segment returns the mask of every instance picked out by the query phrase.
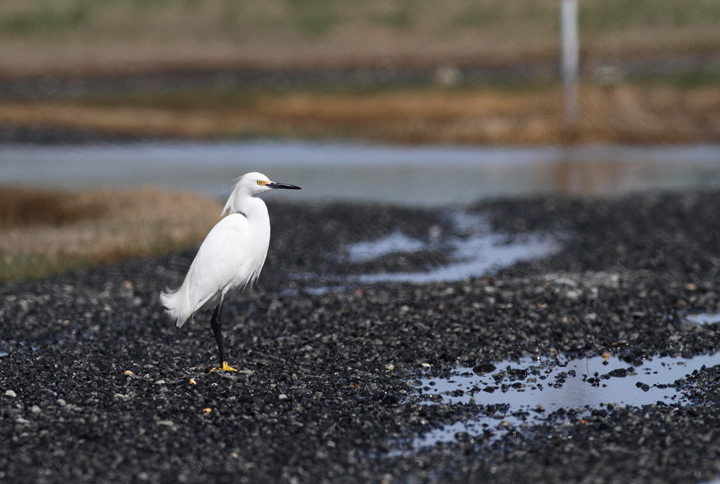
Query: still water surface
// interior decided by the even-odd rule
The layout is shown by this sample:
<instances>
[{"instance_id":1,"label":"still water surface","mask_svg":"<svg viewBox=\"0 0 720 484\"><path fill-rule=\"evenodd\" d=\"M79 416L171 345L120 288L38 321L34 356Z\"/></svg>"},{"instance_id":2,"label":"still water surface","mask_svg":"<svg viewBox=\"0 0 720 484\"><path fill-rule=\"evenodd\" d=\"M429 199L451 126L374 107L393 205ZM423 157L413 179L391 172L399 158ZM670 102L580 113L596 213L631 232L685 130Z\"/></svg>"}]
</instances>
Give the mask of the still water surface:
<instances>
[{"instance_id":1,"label":"still water surface","mask_svg":"<svg viewBox=\"0 0 720 484\"><path fill-rule=\"evenodd\" d=\"M194 191L214 196L226 196L234 178L248 171L261 171L273 179L303 186L303 193L292 193L292 200L359 200L421 205L460 203L491 197L520 196L553 193L595 195L610 195L650 189L677 190L720 186L720 145L664 146L598 146L505 148L501 147L437 146L403 146L331 142L272 141L246 141L242 142L150 142L73 146L4 145L0 147L0 183L73 188L84 187L127 187L154 186L169 189ZM278 193L272 196L279 199L288 194Z\"/></svg>"},{"instance_id":2,"label":"still water surface","mask_svg":"<svg viewBox=\"0 0 720 484\"><path fill-rule=\"evenodd\" d=\"M720 363L720 352L687 359L675 356L655 357L629 363L616 357L595 357L572 360L534 360L529 358L519 361L505 361L475 368L458 368L447 378L426 378L417 383L422 394L430 398L426 404L436 403L498 405L492 415L479 414L473 419L441 427L414 439L411 446L414 451L443 442L457 441L459 435L477 436L489 431L499 438L503 430L514 431L526 424L541 423L546 416L561 409L578 411L581 418L591 411L608 405L640 407L653 404L689 404L683 393L673 383L704 366L710 367Z\"/></svg>"}]
</instances>

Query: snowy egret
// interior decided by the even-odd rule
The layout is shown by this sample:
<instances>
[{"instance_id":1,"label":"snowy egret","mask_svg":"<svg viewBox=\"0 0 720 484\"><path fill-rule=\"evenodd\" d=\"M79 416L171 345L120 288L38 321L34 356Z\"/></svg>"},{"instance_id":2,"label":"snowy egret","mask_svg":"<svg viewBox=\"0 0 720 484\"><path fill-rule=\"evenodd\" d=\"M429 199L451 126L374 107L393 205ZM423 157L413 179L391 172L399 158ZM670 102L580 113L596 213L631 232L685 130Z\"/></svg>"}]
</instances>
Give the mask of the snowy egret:
<instances>
[{"instance_id":1,"label":"snowy egret","mask_svg":"<svg viewBox=\"0 0 720 484\"><path fill-rule=\"evenodd\" d=\"M189 269L182 285L175 291L167 290L159 295L168 314L176 321L179 328L197 312L214 307L211 324L216 339L223 371L238 371L228 365L224 354L221 327L221 317L223 302L226 295L233 288L244 288L257 280L265 260L270 240L270 222L266 204L257 195L272 189L300 189L300 187L271 181L262 173L252 172L240 177L234 187L221 215L229 214L217 223L206 237Z\"/></svg>"}]
</instances>

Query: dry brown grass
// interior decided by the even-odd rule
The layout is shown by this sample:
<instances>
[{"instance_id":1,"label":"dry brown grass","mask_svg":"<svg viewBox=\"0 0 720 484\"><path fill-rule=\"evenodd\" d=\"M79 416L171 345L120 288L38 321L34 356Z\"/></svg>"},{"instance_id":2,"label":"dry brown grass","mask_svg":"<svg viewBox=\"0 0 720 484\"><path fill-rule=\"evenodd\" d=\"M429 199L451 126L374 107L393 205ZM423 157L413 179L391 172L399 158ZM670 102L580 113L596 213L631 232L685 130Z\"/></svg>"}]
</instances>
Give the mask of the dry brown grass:
<instances>
[{"instance_id":1,"label":"dry brown grass","mask_svg":"<svg viewBox=\"0 0 720 484\"><path fill-rule=\"evenodd\" d=\"M209 230L219 219L222 205L216 201L192 194L167 192L152 189L130 190L91 190L75 192L59 190L0 187L0 280L43 276L71 268L114 261L126 257L146 256L190 247L202 240Z\"/></svg>"},{"instance_id":2,"label":"dry brown grass","mask_svg":"<svg viewBox=\"0 0 720 484\"><path fill-rule=\"evenodd\" d=\"M38 225L45 225L58 227L77 223L83 220L95 220L107 214L109 210L106 200L100 199L92 193L84 192L69 192L57 190L43 190L21 187L5 187L0 190L0 228L6 231L14 228Z\"/></svg>"},{"instance_id":3,"label":"dry brown grass","mask_svg":"<svg viewBox=\"0 0 720 484\"><path fill-rule=\"evenodd\" d=\"M446 90L435 88L355 93L290 92L278 94L258 94L249 101L176 106L166 99L154 101L152 97L109 103L102 100L51 101L0 105L0 124L61 126L66 128L96 130L123 134L169 136L184 138L208 138L261 135L299 137L355 137L397 142L498 144L617 143L687 143L720 141L720 91L713 85L686 87L667 85L620 85L610 88L587 83L581 87L581 106L579 123L571 127L566 126L563 115L561 92L557 86L511 92L485 87Z\"/></svg>"}]
</instances>

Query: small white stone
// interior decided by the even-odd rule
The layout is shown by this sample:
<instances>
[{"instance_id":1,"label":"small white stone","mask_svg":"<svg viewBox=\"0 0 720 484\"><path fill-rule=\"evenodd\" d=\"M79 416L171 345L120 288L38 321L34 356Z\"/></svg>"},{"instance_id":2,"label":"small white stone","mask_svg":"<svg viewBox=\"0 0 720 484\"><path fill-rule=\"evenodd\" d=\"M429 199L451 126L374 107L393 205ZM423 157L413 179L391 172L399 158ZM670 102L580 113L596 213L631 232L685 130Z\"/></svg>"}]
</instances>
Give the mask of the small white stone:
<instances>
[{"instance_id":1,"label":"small white stone","mask_svg":"<svg viewBox=\"0 0 720 484\"><path fill-rule=\"evenodd\" d=\"M7 396L13 398L17 396L15 392L12 390L8 390L5 392L5 396Z\"/></svg>"},{"instance_id":2,"label":"small white stone","mask_svg":"<svg viewBox=\"0 0 720 484\"><path fill-rule=\"evenodd\" d=\"M66 404L66 401L63 399L58 399L57 401L58 405L63 406L67 405Z\"/></svg>"},{"instance_id":3,"label":"small white stone","mask_svg":"<svg viewBox=\"0 0 720 484\"><path fill-rule=\"evenodd\" d=\"M584 320L589 322L593 322L597 321L598 317L598 316L596 313L592 312L593 313L589 313L585 314L584 319Z\"/></svg>"},{"instance_id":4,"label":"small white stone","mask_svg":"<svg viewBox=\"0 0 720 484\"><path fill-rule=\"evenodd\" d=\"M286 400L288 398L286 394L280 394L278 397L279 400Z\"/></svg>"},{"instance_id":5,"label":"small white stone","mask_svg":"<svg viewBox=\"0 0 720 484\"><path fill-rule=\"evenodd\" d=\"M569 291L567 291L565 295L569 299L577 300L581 295L579 291L571 290Z\"/></svg>"},{"instance_id":6,"label":"small white stone","mask_svg":"<svg viewBox=\"0 0 720 484\"><path fill-rule=\"evenodd\" d=\"M31 410L32 413L40 413L41 411L40 407L36 405L33 405L30 410Z\"/></svg>"}]
</instances>

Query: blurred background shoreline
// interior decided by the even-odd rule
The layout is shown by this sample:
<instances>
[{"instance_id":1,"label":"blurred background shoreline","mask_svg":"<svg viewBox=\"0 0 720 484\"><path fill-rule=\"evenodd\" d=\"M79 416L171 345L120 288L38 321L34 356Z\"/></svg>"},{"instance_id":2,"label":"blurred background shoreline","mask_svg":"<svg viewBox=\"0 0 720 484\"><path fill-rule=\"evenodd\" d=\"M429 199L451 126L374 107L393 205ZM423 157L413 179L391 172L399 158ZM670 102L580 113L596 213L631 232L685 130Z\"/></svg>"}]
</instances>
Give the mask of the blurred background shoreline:
<instances>
[{"instance_id":1,"label":"blurred background shoreline","mask_svg":"<svg viewBox=\"0 0 720 484\"><path fill-rule=\"evenodd\" d=\"M3 2L0 34L4 37L0 51L1 78L37 76L61 76L218 69L311 70L348 68L397 69L457 66L506 66L557 62L559 47L559 2L555 0L476 1L380 0L357 2L346 0L252 0L241 2L230 0L70 0L50 3L37 0ZM713 0L696 0L690 3L677 0L581 0L580 5L581 57L587 70L638 59L718 58L720 7Z\"/></svg>"},{"instance_id":2,"label":"blurred background shoreline","mask_svg":"<svg viewBox=\"0 0 720 484\"><path fill-rule=\"evenodd\" d=\"M582 0L579 5L580 57L580 117L572 126L564 121L559 80L559 0L476 1L380 0L353 2L346 0L258 0L239 2L228 0L69 0L57 3L11 0L0 6L0 139L23 142L14 132L40 128L92 133L107 138L241 139L245 138L366 139L395 143L530 145L608 143L678 144L719 142L720 136L720 5L710 0L619 1Z\"/></svg>"},{"instance_id":3,"label":"blurred background shoreline","mask_svg":"<svg viewBox=\"0 0 720 484\"><path fill-rule=\"evenodd\" d=\"M218 200L229 192L234 177L254 170L306 188L296 202L349 201L438 206L494 198L547 195L606 196L638 191L716 189L720 184L720 4L715 0L579 0L579 64L578 115L572 123L566 116L560 72L560 0L243 0L7 0L0 5L0 201L0 279L38 277L63 269L193 247L219 217ZM138 202L87 217L61 216L48 222L41 214L53 211L53 202L75 213L94 203L106 208L114 197Z\"/></svg>"}]
</instances>

